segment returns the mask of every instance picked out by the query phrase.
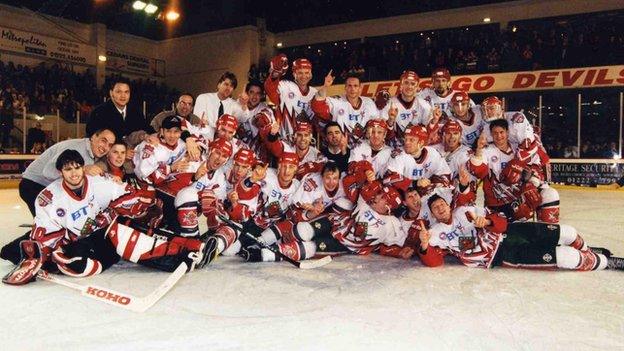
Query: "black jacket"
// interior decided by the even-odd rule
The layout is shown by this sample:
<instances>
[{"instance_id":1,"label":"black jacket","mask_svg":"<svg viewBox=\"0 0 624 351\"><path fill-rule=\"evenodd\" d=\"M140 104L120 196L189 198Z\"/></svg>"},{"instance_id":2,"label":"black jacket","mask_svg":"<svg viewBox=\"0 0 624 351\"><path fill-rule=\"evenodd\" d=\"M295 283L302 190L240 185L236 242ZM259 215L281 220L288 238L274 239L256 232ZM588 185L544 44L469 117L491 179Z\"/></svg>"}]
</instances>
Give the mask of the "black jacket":
<instances>
[{"instance_id":1,"label":"black jacket","mask_svg":"<svg viewBox=\"0 0 624 351\"><path fill-rule=\"evenodd\" d=\"M119 141L124 137L135 131L143 130L150 134L154 132L140 109L132 104L127 105L125 121L111 100L110 100L94 108L87 121L86 128L87 137L89 137L98 130L105 128L112 130L116 136L116 140Z\"/></svg>"}]
</instances>

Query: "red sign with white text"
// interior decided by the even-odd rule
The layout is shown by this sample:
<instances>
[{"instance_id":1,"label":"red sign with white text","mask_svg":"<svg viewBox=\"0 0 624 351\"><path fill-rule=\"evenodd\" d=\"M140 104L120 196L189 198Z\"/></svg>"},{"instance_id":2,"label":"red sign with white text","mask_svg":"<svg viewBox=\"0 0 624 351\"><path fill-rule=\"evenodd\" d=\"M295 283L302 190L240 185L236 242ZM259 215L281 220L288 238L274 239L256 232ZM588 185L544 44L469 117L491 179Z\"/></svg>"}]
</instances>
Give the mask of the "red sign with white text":
<instances>
[{"instance_id":1,"label":"red sign with white text","mask_svg":"<svg viewBox=\"0 0 624 351\"><path fill-rule=\"evenodd\" d=\"M457 76L451 77L452 89L457 90L462 90L472 93L482 93L505 92L558 89L583 88L611 87L624 86L624 65L608 66L532 71ZM362 90L362 96L373 97L379 90L388 89L392 95L396 94L399 84L399 80L393 81L369 82L363 83ZM334 85L328 91L328 95L344 95L344 85ZM431 85L431 78L421 78L419 85L421 89Z\"/></svg>"}]
</instances>

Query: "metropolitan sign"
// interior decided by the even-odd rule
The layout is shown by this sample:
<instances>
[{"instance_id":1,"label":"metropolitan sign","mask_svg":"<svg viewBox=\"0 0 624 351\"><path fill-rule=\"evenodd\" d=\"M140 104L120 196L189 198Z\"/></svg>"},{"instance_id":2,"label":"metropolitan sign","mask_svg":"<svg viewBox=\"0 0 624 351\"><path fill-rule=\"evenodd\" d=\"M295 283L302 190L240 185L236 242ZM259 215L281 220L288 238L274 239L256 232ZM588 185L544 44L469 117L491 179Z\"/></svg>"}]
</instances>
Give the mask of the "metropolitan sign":
<instances>
[{"instance_id":1,"label":"metropolitan sign","mask_svg":"<svg viewBox=\"0 0 624 351\"><path fill-rule=\"evenodd\" d=\"M96 51L95 47L81 43L52 37L45 36L31 32L27 32L0 26L0 50L8 51L26 55L44 57L57 60L94 66L96 63Z\"/></svg>"}]
</instances>

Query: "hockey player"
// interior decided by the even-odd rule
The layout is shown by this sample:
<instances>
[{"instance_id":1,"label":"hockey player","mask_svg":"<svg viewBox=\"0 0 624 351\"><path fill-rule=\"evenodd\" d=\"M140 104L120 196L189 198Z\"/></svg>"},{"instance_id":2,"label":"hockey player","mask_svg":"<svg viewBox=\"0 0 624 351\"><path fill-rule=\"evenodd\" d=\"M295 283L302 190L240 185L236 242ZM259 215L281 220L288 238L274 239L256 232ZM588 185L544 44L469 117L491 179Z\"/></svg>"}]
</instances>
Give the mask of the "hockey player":
<instances>
[{"instance_id":1,"label":"hockey player","mask_svg":"<svg viewBox=\"0 0 624 351\"><path fill-rule=\"evenodd\" d=\"M352 75L347 76L345 83L345 95L337 98L331 97L327 97L327 91L333 83L334 79L330 71L325 78L324 86L320 88L312 102L312 108L315 114L315 117L324 123L331 121L338 123L348 137L348 145L352 148L364 137L366 124L368 120L378 118L379 113L372 99L361 96L361 89L362 85L358 76Z\"/></svg>"},{"instance_id":2,"label":"hockey player","mask_svg":"<svg viewBox=\"0 0 624 351\"><path fill-rule=\"evenodd\" d=\"M310 102L314 97L317 91L315 87L310 87L308 84L312 78L312 64L308 59L300 58L293 62L292 72L295 82L281 78L287 73L289 66L288 58L284 54L280 54L272 59L270 65L269 76L265 81L265 90L269 98L276 106L275 116L280 126L280 135L285 139L289 139L295 131L295 122L300 121L312 123L313 113Z\"/></svg>"},{"instance_id":3,"label":"hockey player","mask_svg":"<svg viewBox=\"0 0 624 351\"><path fill-rule=\"evenodd\" d=\"M389 137L393 145L398 146L402 145L403 132L410 126L421 124L426 127L431 131L436 128L441 112L439 109L433 110L430 104L417 96L419 78L415 71L404 71L400 78L399 94L391 98L388 104L384 107L380 113L381 118L386 120L389 128L393 132Z\"/></svg>"},{"instance_id":4,"label":"hockey player","mask_svg":"<svg viewBox=\"0 0 624 351\"><path fill-rule=\"evenodd\" d=\"M450 177L451 182L456 186L458 185L459 176L461 171L466 169L470 158L473 153L471 149L461 143L462 128L460 123L454 120L449 120L442 126L442 134L443 136L442 143L433 145L432 148L436 149L443 157L446 161L451 172ZM470 175L472 177L473 191L476 191L476 178Z\"/></svg>"},{"instance_id":5,"label":"hockey player","mask_svg":"<svg viewBox=\"0 0 624 351\"><path fill-rule=\"evenodd\" d=\"M242 116L239 120L239 127L237 133L237 137L251 148L259 157L262 161L267 162L266 153L262 145L261 134L261 130L268 129L275 121L273 110L268 107L266 103L262 101L264 97L264 88L262 83L255 81L251 81L246 85L244 95L247 101L246 108L243 112Z\"/></svg>"},{"instance_id":6,"label":"hockey player","mask_svg":"<svg viewBox=\"0 0 624 351\"><path fill-rule=\"evenodd\" d=\"M559 196L556 190L548 186L548 184L535 177L530 170L526 169L525 163L515 158L515 151L511 146L507 138L508 124L503 118L490 122L489 127L494 143L487 146L485 133L478 139L476 153L470 160L469 167L472 174L484 181L483 187L486 207L493 210L502 212L511 220L524 220L532 218L533 212L537 213L538 220L550 223L559 223Z\"/></svg>"},{"instance_id":7,"label":"hockey player","mask_svg":"<svg viewBox=\"0 0 624 351\"><path fill-rule=\"evenodd\" d=\"M356 205L348 219L335 226L332 231L332 236L352 253L366 255L376 251L383 255L407 259L411 258L417 245L419 230L406 230L401 221L391 213L401 205L402 200L397 190L391 187L383 187L379 181L375 180L363 185ZM314 230L312 226L308 224L299 226L299 231Z\"/></svg>"},{"instance_id":8,"label":"hockey player","mask_svg":"<svg viewBox=\"0 0 624 351\"><path fill-rule=\"evenodd\" d=\"M279 129L280 127L278 123L273 124L265 142L265 145L270 154L279 159L284 152L293 152L297 154L299 161L299 168L297 176L300 179L307 174L313 172L318 172L328 160L316 147L311 146L313 129L312 125L307 122L296 122L294 126L295 130L294 137L294 143L288 142L280 138Z\"/></svg>"},{"instance_id":9,"label":"hockey player","mask_svg":"<svg viewBox=\"0 0 624 351\"><path fill-rule=\"evenodd\" d=\"M508 140L512 147L516 152L516 157L521 161L530 165L533 170L539 175L542 180L548 180L550 171L549 158L537 135L535 135L533 127L523 113L519 111L508 112L504 112L501 100L494 96L490 96L483 100L481 106L483 110L484 119L486 123L483 131L486 135L487 142L492 142L492 137L489 130L488 125L491 121L499 119L505 119L508 123Z\"/></svg>"},{"instance_id":10,"label":"hockey player","mask_svg":"<svg viewBox=\"0 0 624 351\"><path fill-rule=\"evenodd\" d=\"M436 150L429 146L425 146L428 139L428 134L426 128L420 125L406 127L403 151L394 154L388 163L386 174L384 177L384 184L404 191L410 186L413 181L416 181L420 194L424 195L430 192L434 188L440 186L444 187L449 186L451 172L448 165L444 159Z\"/></svg>"},{"instance_id":11,"label":"hockey player","mask_svg":"<svg viewBox=\"0 0 624 351\"><path fill-rule=\"evenodd\" d=\"M316 173L309 174L304 178L292 197L290 217L286 223L279 223L262 233L259 239L268 245L276 245L281 253L295 260L300 260L313 257L316 252L316 243L311 241L315 232L312 228L316 226L324 228L319 230L331 233L331 223L327 216L338 204L342 211L351 209L352 205L346 198L343 186L340 180L340 171L333 162L328 162L324 166L320 174ZM278 261L279 257L269 250L252 246L243 248L241 254L245 260L253 262L263 261L267 262Z\"/></svg>"},{"instance_id":12,"label":"hockey player","mask_svg":"<svg viewBox=\"0 0 624 351\"><path fill-rule=\"evenodd\" d=\"M498 266L520 268L551 269L557 268L584 271L605 269L609 263L612 267L619 258L608 258L602 254L592 252L574 227L566 225L557 225L533 222L508 224L506 220L498 214L489 212L482 207L464 206L452 210L448 203L441 197L434 196L429 199L428 204L434 217L439 221L428 230L424 229L419 233L420 241L419 255L425 266L441 266L444 262L443 258L447 253L456 256L465 266L487 268Z\"/></svg>"},{"instance_id":13,"label":"hockey player","mask_svg":"<svg viewBox=\"0 0 624 351\"><path fill-rule=\"evenodd\" d=\"M111 177L118 182L126 181L129 175L125 173L124 165L126 158L127 147L125 143L121 142L117 142L113 144L105 158L96 161L95 165L99 167L103 172Z\"/></svg>"},{"instance_id":14,"label":"hockey player","mask_svg":"<svg viewBox=\"0 0 624 351\"><path fill-rule=\"evenodd\" d=\"M431 86L423 88L418 94L418 96L431 104L433 108L439 108L442 112L444 117L448 117L448 112L450 109L450 99L455 92L451 87L451 76L448 69L441 67L432 71L431 82ZM474 106L474 102L470 105Z\"/></svg>"},{"instance_id":15,"label":"hockey player","mask_svg":"<svg viewBox=\"0 0 624 351\"><path fill-rule=\"evenodd\" d=\"M66 150L57 158L56 167L62 174L62 178L52 183L41 192L37 199L35 220L29 239L21 242L22 260L2 281L8 284L21 285L33 281L37 273L45 264L48 270L58 270L64 274L74 277L85 277L100 273L119 261L120 258L172 271L182 262L199 262L195 256L188 253L202 251L207 254L213 251L216 244L214 240L204 243L198 240L177 240L167 241L155 238L137 231L122 229L115 222L111 227L115 230L107 230L108 225L120 214L136 218L145 215L148 209L156 204L153 199L143 197L127 184L119 184L109 179L97 176L89 176L84 173L84 159L76 150ZM160 218L155 218L151 225L156 226Z\"/></svg>"},{"instance_id":16,"label":"hockey player","mask_svg":"<svg viewBox=\"0 0 624 351\"><path fill-rule=\"evenodd\" d=\"M200 236L198 219L200 210L206 217L209 229L215 229L218 224L217 214L225 214L223 204L227 195L227 184L225 171L222 167L232 155L232 144L224 139L218 138L210 143L208 157L203 166L206 170L205 174L190 185L180 190L175 197L174 205L176 209L177 219L180 226L180 235L184 237Z\"/></svg>"},{"instance_id":17,"label":"hockey player","mask_svg":"<svg viewBox=\"0 0 624 351\"><path fill-rule=\"evenodd\" d=\"M461 91L453 94L450 101L451 107L450 119L459 122L462 127L462 144L467 146L472 147L483 130L485 122L483 121L482 110L477 107L471 107L471 100L466 92Z\"/></svg>"},{"instance_id":18,"label":"hockey player","mask_svg":"<svg viewBox=\"0 0 624 351\"><path fill-rule=\"evenodd\" d=\"M372 164L376 177L381 179L386 172L387 166L393 151L391 147L386 144L386 139L388 128L386 121L379 119L372 119L367 122L366 129L366 139L364 140L352 150L349 160L349 173L353 173L352 169L365 161Z\"/></svg>"}]
</instances>

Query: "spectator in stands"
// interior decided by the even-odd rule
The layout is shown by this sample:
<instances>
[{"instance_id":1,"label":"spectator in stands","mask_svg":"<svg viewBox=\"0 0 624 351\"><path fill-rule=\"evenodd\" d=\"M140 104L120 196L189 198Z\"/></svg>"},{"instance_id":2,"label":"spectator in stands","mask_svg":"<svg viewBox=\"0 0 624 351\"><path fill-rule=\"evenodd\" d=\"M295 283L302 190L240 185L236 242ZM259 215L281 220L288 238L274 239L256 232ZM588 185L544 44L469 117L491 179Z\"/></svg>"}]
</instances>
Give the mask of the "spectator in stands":
<instances>
[{"instance_id":1,"label":"spectator in stands","mask_svg":"<svg viewBox=\"0 0 624 351\"><path fill-rule=\"evenodd\" d=\"M27 150L32 154L40 154L44 152L46 148L46 133L42 130L42 126L40 122L37 122L34 127L29 129L27 135Z\"/></svg>"},{"instance_id":2,"label":"spectator in stands","mask_svg":"<svg viewBox=\"0 0 624 351\"><path fill-rule=\"evenodd\" d=\"M86 132L88 137L98 130L107 129L114 131L117 140L123 140L132 145L137 145L148 136L155 132L147 122L144 115L138 107L129 103L130 99L130 83L126 80L122 78L118 78L111 84L109 94L111 99L96 107L92 112L86 124Z\"/></svg>"},{"instance_id":3,"label":"spectator in stands","mask_svg":"<svg viewBox=\"0 0 624 351\"><path fill-rule=\"evenodd\" d=\"M2 147L3 150L10 146L10 134L13 128L13 121L14 115L13 104L14 104L12 95L6 87L3 91L0 91L0 128Z\"/></svg>"}]
</instances>

